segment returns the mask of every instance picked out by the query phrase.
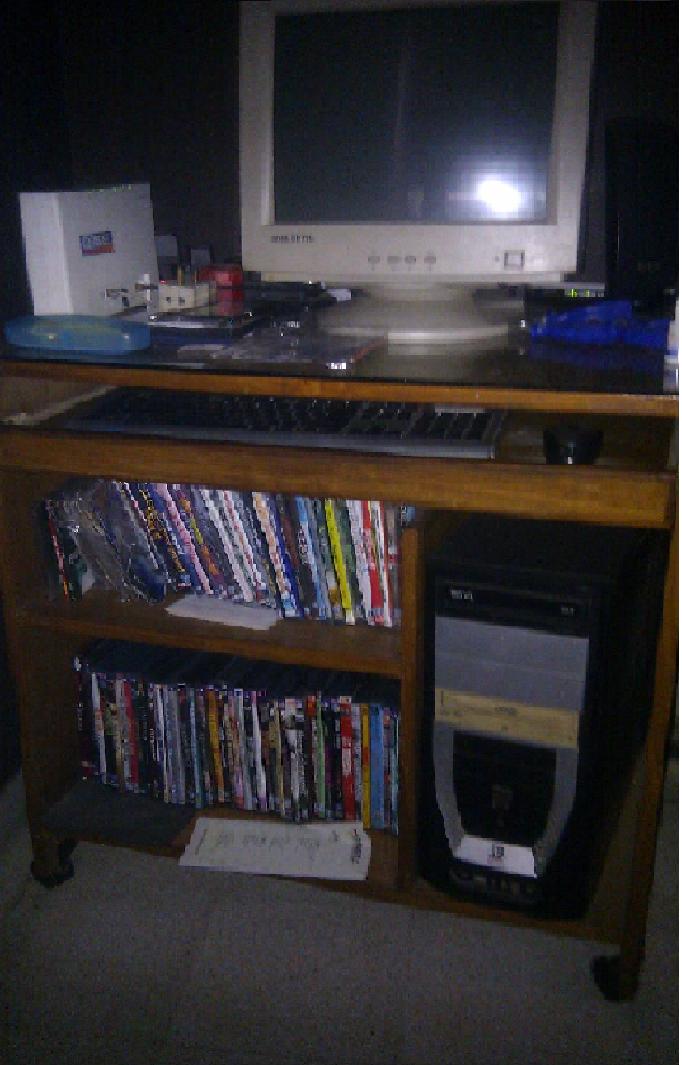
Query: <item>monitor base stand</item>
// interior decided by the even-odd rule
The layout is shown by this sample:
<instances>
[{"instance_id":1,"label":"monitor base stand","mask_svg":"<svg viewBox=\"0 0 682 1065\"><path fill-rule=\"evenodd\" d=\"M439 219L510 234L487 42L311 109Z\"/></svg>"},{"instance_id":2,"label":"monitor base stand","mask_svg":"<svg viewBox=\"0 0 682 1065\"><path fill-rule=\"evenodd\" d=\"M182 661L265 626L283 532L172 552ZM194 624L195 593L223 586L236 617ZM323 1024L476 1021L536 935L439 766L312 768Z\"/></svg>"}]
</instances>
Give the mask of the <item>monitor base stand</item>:
<instances>
[{"instance_id":1,"label":"monitor base stand","mask_svg":"<svg viewBox=\"0 0 682 1065\"><path fill-rule=\"evenodd\" d=\"M474 286L439 284L432 287L367 286L350 300L322 310L319 315L319 325L322 331L333 335L352 336L384 336L393 344L447 344L506 338L511 323L518 322L522 312L522 304L517 308L501 298L499 302L489 296L484 299L476 299Z\"/></svg>"}]
</instances>

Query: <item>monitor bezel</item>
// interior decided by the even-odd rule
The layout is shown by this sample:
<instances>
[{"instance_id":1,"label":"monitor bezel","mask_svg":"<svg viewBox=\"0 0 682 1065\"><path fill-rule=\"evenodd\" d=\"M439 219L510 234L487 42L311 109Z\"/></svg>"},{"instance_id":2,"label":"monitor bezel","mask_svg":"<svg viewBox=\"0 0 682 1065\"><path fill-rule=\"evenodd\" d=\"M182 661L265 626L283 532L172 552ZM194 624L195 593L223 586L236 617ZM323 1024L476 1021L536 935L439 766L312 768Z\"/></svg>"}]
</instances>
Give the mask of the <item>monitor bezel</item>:
<instances>
[{"instance_id":1,"label":"monitor bezel","mask_svg":"<svg viewBox=\"0 0 682 1065\"><path fill-rule=\"evenodd\" d=\"M275 224L274 220L273 103L275 21L278 15L317 11L385 9L410 6L386 0L254 0L240 4L240 92L239 115L240 149L240 200L243 266L269 280L316 281L333 284L426 287L439 283L531 283L559 281L576 270L588 138L590 91L597 5L591 0L560 0L555 119L553 126L548 194L548 221L531 223L487 222L479 224L391 223ZM440 0L444 2L498 2L494 0ZM419 6L433 5L434 0L417 0Z\"/></svg>"}]
</instances>

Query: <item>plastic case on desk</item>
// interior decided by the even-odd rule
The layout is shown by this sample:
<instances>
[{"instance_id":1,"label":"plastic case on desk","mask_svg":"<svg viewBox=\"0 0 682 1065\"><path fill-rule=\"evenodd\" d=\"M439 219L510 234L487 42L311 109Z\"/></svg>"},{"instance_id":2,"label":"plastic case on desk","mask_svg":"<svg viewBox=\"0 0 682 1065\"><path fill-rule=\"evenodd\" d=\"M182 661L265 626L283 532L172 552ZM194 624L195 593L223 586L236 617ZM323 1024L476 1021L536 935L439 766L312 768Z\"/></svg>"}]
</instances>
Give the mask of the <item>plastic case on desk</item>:
<instances>
[{"instance_id":1,"label":"plastic case on desk","mask_svg":"<svg viewBox=\"0 0 682 1065\"><path fill-rule=\"evenodd\" d=\"M50 316L28 316L14 319L5 323L4 330L7 341L16 346L41 350L90 352L115 354L146 349L151 345L150 328L146 323L122 319L82 315L54 315Z\"/></svg>"}]
</instances>

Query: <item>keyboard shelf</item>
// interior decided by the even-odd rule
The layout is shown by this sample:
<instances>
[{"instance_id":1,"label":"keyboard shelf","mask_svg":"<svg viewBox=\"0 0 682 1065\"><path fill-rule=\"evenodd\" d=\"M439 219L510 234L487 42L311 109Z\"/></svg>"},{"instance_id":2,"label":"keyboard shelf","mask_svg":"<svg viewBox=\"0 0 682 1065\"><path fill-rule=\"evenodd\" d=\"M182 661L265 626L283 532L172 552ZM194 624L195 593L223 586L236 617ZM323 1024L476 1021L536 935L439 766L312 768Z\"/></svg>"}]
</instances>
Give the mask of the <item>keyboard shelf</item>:
<instances>
[{"instance_id":1,"label":"keyboard shelf","mask_svg":"<svg viewBox=\"0 0 682 1065\"><path fill-rule=\"evenodd\" d=\"M293 447L429 457L492 459L504 419L503 412L433 404L365 402L317 397L309 399L277 396L208 396L194 392L161 392L150 389L124 389L106 395L52 420L51 427L86 432L96 432L262 446Z\"/></svg>"},{"instance_id":2,"label":"keyboard shelf","mask_svg":"<svg viewBox=\"0 0 682 1065\"><path fill-rule=\"evenodd\" d=\"M671 524L671 493L676 480L674 470L650 470L631 465L581 467L578 479L573 467L551 467L539 462L521 462L517 453L510 461L450 460L261 446L157 439L113 434L90 434L41 429L6 428L0 435L0 463L24 475L40 469L40 485L56 486L60 477L106 477L186 483L197 483L246 491L271 491L320 497L375 498L427 508L491 513L551 520L571 520L663 528Z\"/></svg>"}]
</instances>

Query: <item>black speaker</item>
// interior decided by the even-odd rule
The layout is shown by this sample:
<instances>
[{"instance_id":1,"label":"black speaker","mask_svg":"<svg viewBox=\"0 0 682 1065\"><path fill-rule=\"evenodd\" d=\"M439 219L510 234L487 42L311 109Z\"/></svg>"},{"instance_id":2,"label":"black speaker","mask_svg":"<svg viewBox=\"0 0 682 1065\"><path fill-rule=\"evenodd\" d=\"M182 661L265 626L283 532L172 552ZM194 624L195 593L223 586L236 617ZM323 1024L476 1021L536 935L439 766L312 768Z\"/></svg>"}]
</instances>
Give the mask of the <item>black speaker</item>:
<instances>
[{"instance_id":1,"label":"black speaker","mask_svg":"<svg viewBox=\"0 0 682 1065\"><path fill-rule=\"evenodd\" d=\"M652 675L655 627L653 589L662 580L663 542L656 534L545 523L478 518L467 521L429 565L423 783L419 834L423 875L440 889L469 898L566 917L584 914L599 866L595 859L608 819L608 800L625 778L644 728L646 700Z\"/></svg>"},{"instance_id":2,"label":"black speaker","mask_svg":"<svg viewBox=\"0 0 682 1065\"><path fill-rule=\"evenodd\" d=\"M645 310L666 311L673 306L678 287L679 192L678 179L678 133L676 127L640 119L613 119L605 125L605 155L606 293L610 299L631 299Z\"/></svg>"}]
</instances>

